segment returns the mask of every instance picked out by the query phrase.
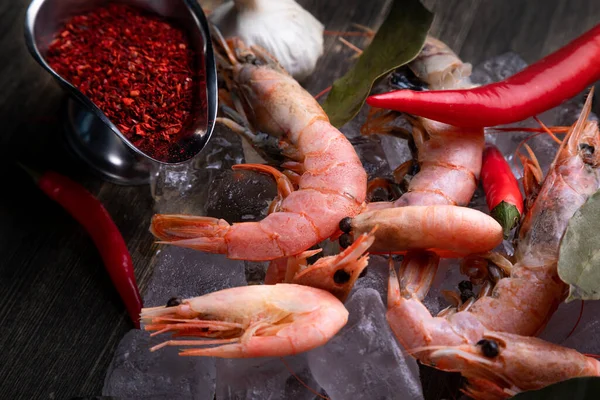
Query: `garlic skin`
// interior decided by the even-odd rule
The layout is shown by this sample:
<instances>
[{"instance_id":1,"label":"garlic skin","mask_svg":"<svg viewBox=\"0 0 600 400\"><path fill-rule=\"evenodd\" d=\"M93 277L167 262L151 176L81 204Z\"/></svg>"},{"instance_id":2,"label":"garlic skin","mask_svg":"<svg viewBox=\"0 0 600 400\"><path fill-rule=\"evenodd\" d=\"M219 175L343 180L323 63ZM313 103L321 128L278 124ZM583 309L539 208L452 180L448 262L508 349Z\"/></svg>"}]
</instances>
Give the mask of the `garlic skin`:
<instances>
[{"instance_id":1,"label":"garlic skin","mask_svg":"<svg viewBox=\"0 0 600 400\"><path fill-rule=\"evenodd\" d=\"M225 38L236 36L241 38L248 46L255 45L261 46L274 56L285 69L297 80L302 80L308 76L314 71L318 59L323 53L323 36L324 26L311 14L293 0L234 0L226 2L218 7L210 14L209 18L221 31Z\"/></svg>"}]
</instances>

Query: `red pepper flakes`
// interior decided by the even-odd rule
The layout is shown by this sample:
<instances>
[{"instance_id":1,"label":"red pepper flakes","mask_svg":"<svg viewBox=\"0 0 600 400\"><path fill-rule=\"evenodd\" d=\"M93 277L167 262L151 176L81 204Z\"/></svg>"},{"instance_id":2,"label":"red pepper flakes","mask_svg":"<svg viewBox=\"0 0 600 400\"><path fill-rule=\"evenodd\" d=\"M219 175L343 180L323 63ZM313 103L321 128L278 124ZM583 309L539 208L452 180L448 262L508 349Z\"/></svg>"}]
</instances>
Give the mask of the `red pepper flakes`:
<instances>
[{"instance_id":1,"label":"red pepper flakes","mask_svg":"<svg viewBox=\"0 0 600 400\"><path fill-rule=\"evenodd\" d=\"M122 101L127 107L131 106L134 102L134 100L130 98L123 98Z\"/></svg>"},{"instance_id":2,"label":"red pepper flakes","mask_svg":"<svg viewBox=\"0 0 600 400\"><path fill-rule=\"evenodd\" d=\"M192 88L204 77L194 73L194 56L185 33L160 17L123 4L110 4L86 14L73 17L56 36L50 46L46 59L48 63L58 74L71 83L94 102L135 146L157 158L165 157L172 144L177 142L183 127L190 117L195 97ZM140 121L151 122L140 126Z\"/></svg>"}]
</instances>

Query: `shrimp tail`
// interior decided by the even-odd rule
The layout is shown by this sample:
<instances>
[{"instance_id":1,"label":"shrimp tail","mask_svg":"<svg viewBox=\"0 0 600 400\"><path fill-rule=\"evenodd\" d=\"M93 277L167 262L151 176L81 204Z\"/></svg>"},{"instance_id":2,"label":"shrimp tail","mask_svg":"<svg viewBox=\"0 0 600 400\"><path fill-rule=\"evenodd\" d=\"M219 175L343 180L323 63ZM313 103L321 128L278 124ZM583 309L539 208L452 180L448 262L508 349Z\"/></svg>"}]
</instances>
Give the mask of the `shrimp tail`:
<instances>
[{"instance_id":1,"label":"shrimp tail","mask_svg":"<svg viewBox=\"0 0 600 400\"><path fill-rule=\"evenodd\" d=\"M159 239L161 244L167 244L213 253L223 254L227 252L227 245L224 237L231 227L225 220L208 217L185 215L169 215L157 214L152 217L150 232Z\"/></svg>"}]
</instances>

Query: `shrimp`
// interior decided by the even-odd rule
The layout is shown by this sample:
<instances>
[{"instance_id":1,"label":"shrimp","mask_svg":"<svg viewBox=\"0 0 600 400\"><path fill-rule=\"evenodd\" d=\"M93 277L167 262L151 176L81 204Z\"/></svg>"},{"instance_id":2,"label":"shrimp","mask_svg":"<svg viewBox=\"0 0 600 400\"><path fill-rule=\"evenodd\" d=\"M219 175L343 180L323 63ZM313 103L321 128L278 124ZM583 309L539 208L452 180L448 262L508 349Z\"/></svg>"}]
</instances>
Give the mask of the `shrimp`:
<instances>
[{"instance_id":1,"label":"shrimp","mask_svg":"<svg viewBox=\"0 0 600 400\"><path fill-rule=\"evenodd\" d=\"M500 225L490 217L478 211L465 209L477 187L481 168L484 143L484 128L459 128L420 117L404 116L413 128L411 138L417 154L416 160L401 165L394 173L397 184L405 176L408 163L416 166L418 172L410 179L407 192L394 201L370 203L364 213L344 221L340 228L351 237L368 232L376 225L380 225L371 252L401 253L411 250L425 250L435 248L440 255L464 254L490 251L501 242ZM471 65L463 63L442 41L428 37L425 47L409 68L433 90L470 85ZM375 109L361 130L363 134L398 134L395 112ZM400 135L405 136L404 129L400 129ZM344 237L345 243L350 240Z\"/></svg>"},{"instance_id":2,"label":"shrimp","mask_svg":"<svg viewBox=\"0 0 600 400\"><path fill-rule=\"evenodd\" d=\"M377 209L418 205L453 205L466 206L469 202L477 187L481 167L483 150L485 142L483 129L469 129L459 128L419 117L407 116L408 121L412 124L412 141L416 147L417 159L401 165L393 174L398 183L405 175L407 163L416 166L418 172L411 178L407 192L394 202L372 203L368 205L368 211ZM367 121L362 130L362 134L395 134L393 123L395 112L375 110L372 114L372 119Z\"/></svg>"},{"instance_id":3,"label":"shrimp","mask_svg":"<svg viewBox=\"0 0 600 400\"><path fill-rule=\"evenodd\" d=\"M324 344L336 334L347 322L348 312L342 303L327 291L306 286L291 284L279 284L275 285L256 285L232 288L181 301L175 306L165 306L142 309L141 318L146 331L155 331L150 335L155 336L163 333L174 332L174 337L211 338L207 340L200 339L186 340L169 340L150 348L154 351L166 346L195 346L195 348L179 352L180 356L196 356L226 358L279 357L292 355L308 351Z\"/></svg>"},{"instance_id":4,"label":"shrimp","mask_svg":"<svg viewBox=\"0 0 600 400\"><path fill-rule=\"evenodd\" d=\"M330 124L328 117L314 98L303 88L263 49L256 47L247 50L241 41L235 39L231 48L215 29L216 44L222 51L218 57L224 79L231 84L232 98L238 100L238 116L243 114L256 130L279 137L281 151L290 160L281 165L289 171L283 174L287 179L265 166L250 165L245 167L275 174L279 183L284 181L288 191L278 206L278 211L271 213L259 222L244 222L231 225L223 220L198 216L176 215L157 215L153 217L150 232L164 243L208 252L225 254L230 259L265 261L296 255L336 233L341 219L349 215L355 216L365 207L367 175L353 146L341 132ZM244 132L249 131L230 120L230 126Z\"/></svg>"},{"instance_id":5,"label":"shrimp","mask_svg":"<svg viewBox=\"0 0 600 400\"><path fill-rule=\"evenodd\" d=\"M375 236L375 241L371 248L372 253L401 253L411 250L420 250L433 251L443 257L462 257L470 254L489 251L503 242L503 230L499 223L490 216L482 212L470 208L447 205L428 206L417 206L388 208L363 213L351 219L349 223L354 234L359 233L363 236L365 227L378 226Z\"/></svg>"},{"instance_id":6,"label":"shrimp","mask_svg":"<svg viewBox=\"0 0 600 400\"><path fill-rule=\"evenodd\" d=\"M298 255L271 261L265 277L265 284L270 285L280 283L291 283L305 285L326 290L334 295L342 302L346 300L356 281L362 274L367 266L369 257L366 251L372 244L374 240L374 231L379 227L375 227L373 231L362 235L350 246L337 255L320 258L312 265L307 265L307 259L321 252L323 249L309 250Z\"/></svg>"},{"instance_id":7,"label":"shrimp","mask_svg":"<svg viewBox=\"0 0 600 400\"><path fill-rule=\"evenodd\" d=\"M436 367L448 371L460 372L468 379L469 384L465 390L466 394L476 399L502 399L511 397L523 391L536 390L557 382L578 377L600 376L600 362L571 349L547 342L538 338L498 332L486 332L477 343L452 346L433 350L429 357Z\"/></svg>"},{"instance_id":8,"label":"shrimp","mask_svg":"<svg viewBox=\"0 0 600 400\"><path fill-rule=\"evenodd\" d=\"M438 266L439 256L430 252L414 253L404 259L400 271L403 280L399 283L394 267L390 265L387 320L399 341L421 361L443 369L458 370L473 378L473 393L483 398L502 398L503 390L513 391L520 387L528 387L524 380L537 387L561 380L566 376L580 376L597 373L599 365L573 351L559 348L528 338L539 333L567 294L566 285L559 279L557 271L559 245L569 220L580 206L600 188L600 154L593 150L600 145L600 133L596 121L588 121L593 93L593 89L586 101L582 114L566 135L531 208L527 211L519 232L514 264L497 262L500 272L490 273L497 282L494 288L485 284L477 298L471 297L433 317L421 302L430 286ZM481 356L472 369L470 363L474 358L466 357L462 350L469 348L468 354L481 354L484 348L477 351L473 345L494 336L505 339L511 344L496 342L492 347L505 344L507 358L486 364L487 372L475 371L481 364ZM527 352L520 353L520 348L532 343L548 355L548 362L563 363L539 369L532 360L527 360ZM501 388L491 393L485 394L488 388ZM531 376L537 376L539 380L532 380ZM503 361L513 361L510 366Z\"/></svg>"},{"instance_id":9,"label":"shrimp","mask_svg":"<svg viewBox=\"0 0 600 400\"><path fill-rule=\"evenodd\" d=\"M349 247L337 255L321 258L311 265L307 265L306 259L322 250L307 251L298 256L291 257L287 259L284 282L299 284L327 290L344 303L356 281L362 274L368 264L369 257L365 252L374 243L374 232L378 229L377 225L371 232L362 235Z\"/></svg>"}]
</instances>

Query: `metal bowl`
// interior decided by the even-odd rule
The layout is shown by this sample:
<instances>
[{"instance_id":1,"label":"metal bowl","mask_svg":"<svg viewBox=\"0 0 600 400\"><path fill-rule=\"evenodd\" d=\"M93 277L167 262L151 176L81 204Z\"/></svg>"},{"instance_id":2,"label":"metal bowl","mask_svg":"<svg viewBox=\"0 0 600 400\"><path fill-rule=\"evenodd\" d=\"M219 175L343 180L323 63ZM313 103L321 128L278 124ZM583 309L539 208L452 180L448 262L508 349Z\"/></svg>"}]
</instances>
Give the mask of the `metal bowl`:
<instances>
[{"instance_id":1,"label":"metal bowl","mask_svg":"<svg viewBox=\"0 0 600 400\"><path fill-rule=\"evenodd\" d=\"M52 76L69 95L64 118L66 139L71 149L105 179L122 185L135 185L148 183L151 172L161 164L181 164L195 157L206 145L212 134L216 117L218 96L216 66L206 17L196 0L123 0L119 2L149 11L169 19L187 31L194 51L197 56L196 64L198 68L204 68L205 81L197 86L197 100L207 105L204 111L194 113L191 123L187 125L183 140L177 143L178 151L176 155L170 155L163 159L143 152L130 142L125 136L95 104L74 86L59 75L47 64L44 57L47 53L49 45L64 22L74 16L88 12L109 2L105 0L33 0L27 11L25 25L25 37L28 48L34 59L49 72Z\"/></svg>"}]
</instances>

